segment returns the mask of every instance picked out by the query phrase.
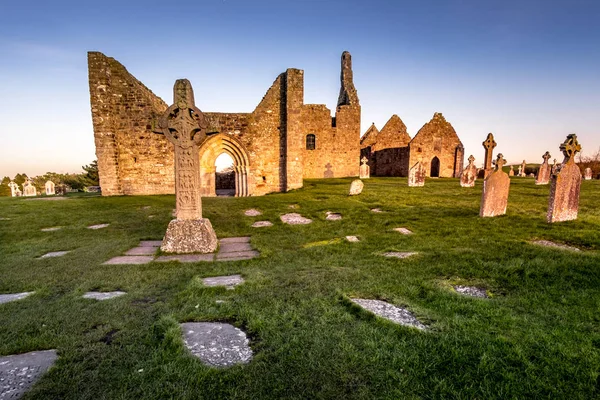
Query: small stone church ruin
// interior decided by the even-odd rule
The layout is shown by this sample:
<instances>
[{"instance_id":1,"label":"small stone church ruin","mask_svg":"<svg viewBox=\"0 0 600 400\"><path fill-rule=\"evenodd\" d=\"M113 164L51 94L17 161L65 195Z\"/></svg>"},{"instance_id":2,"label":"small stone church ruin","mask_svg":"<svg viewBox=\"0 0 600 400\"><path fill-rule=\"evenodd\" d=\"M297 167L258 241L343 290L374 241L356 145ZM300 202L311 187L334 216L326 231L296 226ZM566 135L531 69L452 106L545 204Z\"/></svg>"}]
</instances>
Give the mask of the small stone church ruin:
<instances>
[{"instance_id":1,"label":"small stone church ruin","mask_svg":"<svg viewBox=\"0 0 600 400\"><path fill-rule=\"evenodd\" d=\"M288 69L278 76L253 112L239 113L205 112L207 135L199 146L200 196L216 196L215 159L223 153L229 154L234 162L236 196L262 195L273 192L281 192L302 187L304 178L345 177L359 175L361 106L354 84L350 52L343 52L341 59L341 87L334 118L326 105L304 104L304 72L298 69ZM164 136L155 134L158 118L167 108L167 104L133 76L117 61L99 52L88 52L90 98L99 176L103 195L132 195L171 194L175 192L175 182L173 148ZM442 159L441 170L445 176L447 161Z\"/></svg>"}]
</instances>

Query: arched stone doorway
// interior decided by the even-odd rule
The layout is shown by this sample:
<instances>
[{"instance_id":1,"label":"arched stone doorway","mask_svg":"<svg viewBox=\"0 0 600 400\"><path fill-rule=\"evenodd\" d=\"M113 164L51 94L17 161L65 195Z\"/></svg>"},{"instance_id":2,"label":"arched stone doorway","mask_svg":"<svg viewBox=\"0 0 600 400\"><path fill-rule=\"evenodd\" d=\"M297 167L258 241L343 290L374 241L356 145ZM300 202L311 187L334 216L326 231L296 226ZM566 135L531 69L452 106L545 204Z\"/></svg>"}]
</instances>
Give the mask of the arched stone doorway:
<instances>
[{"instance_id":1,"label":"arched stone doorway","mask_svg":"<svg viewBox=\"0 0 600 400\"><path fill-rule=\"evenodd\" d=\"M251 195L251 183L249 180L250 163L246 150L237 140L228 135L220 133L209 137L202 145L199 150L201 189L201 196L208 197L212 197L217 195L216 188L216 161L219 156L224 153L231 157L233 161L233 169L235 173L235 188L234 195L237 197L247 196Z\"/></svg>"},{"instance_id":2,"label":"arched stone doorway","mask_svg":"<svg viewBox=\"0 0 600 400\"><path fill-rule=\"evenodd\" d=\"M229 153L223 152L216 158L215 165L215 191L217 196L235 196L235 177L234 162Z\"/></svg>"},{"instance_id":3,"label":"arched stone doorway","mask_svg":"<svg viewBox=\"0 0 600 400\"><path fill-rule=\"evenodd\" d=\"M440 171L440 161L438 157L437 156L432 159L431 164L430 173L430 177L439 177Z\"/></svg>"}]
</instances>

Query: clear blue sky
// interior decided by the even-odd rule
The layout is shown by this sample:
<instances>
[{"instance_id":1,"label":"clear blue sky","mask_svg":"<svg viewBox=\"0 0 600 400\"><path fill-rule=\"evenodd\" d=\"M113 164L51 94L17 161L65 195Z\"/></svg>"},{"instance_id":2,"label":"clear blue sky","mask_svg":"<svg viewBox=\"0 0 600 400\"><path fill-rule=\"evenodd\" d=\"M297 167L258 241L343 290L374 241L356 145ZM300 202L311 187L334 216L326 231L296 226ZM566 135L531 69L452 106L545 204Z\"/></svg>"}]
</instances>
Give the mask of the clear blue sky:
<instances>
[{"instance_id":1,"label":"clear blue sky","mask_svg":"<svg viewBox=\"0 0 600 400\"><path fill-rule=\"evenodd\" d=\"M362 106L362 132L374 121L380 129L393 113L400 115L412 136L437 112L442 112L455 128L466 148L466 156L473 153L479 165L483 160L482 142L489 131L495 133L497 148L511 164L526 159L538 163L546 150L560 160L558 147L567 134L576 132L587 156L600 149L600 1L596 0L510 0L388 1L318 0L211 0L180 2L156 1L2 1L0 13L0 177L23 171L31 176L49 171L74 172L95 158L87 78L86 51L98 50L121 61L139 80L170 104L174 79L186 77L194 84L198 106L205 111L251 112L279 73L290 67L305 69L305 103L324 103L334 110L339 89L339 58L343 49L352 52L355 82Z\"/></svg>"}]
</instances>

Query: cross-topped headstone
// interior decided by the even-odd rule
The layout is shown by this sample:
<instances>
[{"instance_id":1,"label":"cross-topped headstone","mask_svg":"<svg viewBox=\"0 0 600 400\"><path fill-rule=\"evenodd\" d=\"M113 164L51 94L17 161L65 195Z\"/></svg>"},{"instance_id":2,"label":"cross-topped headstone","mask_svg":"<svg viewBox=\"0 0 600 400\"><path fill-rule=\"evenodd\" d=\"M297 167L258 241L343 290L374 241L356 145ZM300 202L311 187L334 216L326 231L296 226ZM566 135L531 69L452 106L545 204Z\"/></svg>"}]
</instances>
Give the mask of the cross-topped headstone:
<instances>
[{"instance_id":1,"label":"cross-topped headstone","mask_svg":"<svg viewBox=\"0 0 600 400\"><path fill-rule=\"evenodd\" d=\"M507 173L503 172L502 167L507 163L502 154L498 154L495 164L496 168L484 181L481 205L480 208L480 217L492 217L506 214L507 203L510 184L510 179Z\"/></svg>"},{"instance_id":2,"label":"cross-topped headstone","mask_svg":"<svg viewBox=\"0 0 600 400\"><path fill-rule=\"evenodd\" d=\"M497 144L494 139L493 133L488 133L486 140L482 144L485 150L484 163L484 177L487 177L492 170L493 151Z\"/></svg>"},{"instance_id":3,"label":"cross-topped headstone","mask_svg":"<svg viewBox=\"0 0 600 400\"><path fill-rule=\"evenodd\" d=\"M370 178L370 168L368 164L367 165L368 160L364 155L361 160L361 164L359 168L359 178L361 179L365 179Z\"/></svg>"},{"instance_id":4,"label":"cross-topped headstone","mask_svg":"<svg viewBox=\"0 0 600 400\"><path fill-rule=\"evenodd\" d=\"M498 171L498 170L502 170L502 168L506 163L506 161L501 153L499 153L495 162L495 166L496 166L495 170Z\"/></svg>"},{"instance_id":5,"label":"cross-topped headstone","mask_svg":"<svg viewBox=\"0 0 600 400\"><path fill-rule=\"evenodd\" d=\"M549 223L572 220L577 219L581 179L581 173L579 168L575 163L575 154L582 150L575 134L570 134L560 146L565 158L562 164L556 168L555 172L552 176L547 219Z\"/></svg>"},{"instance_id":6,"label":"cross-topped headstone","mask_svg":"<svg viewBox=\"0 0 600 400\"><path fill-rule=\"evenodd\" d=\"M16 198L18 190L20 193L19 186L19 185L13 181L11 181L8 185L8 186L11 190L11 196Z\"/></svg>"},{"instance_id":7,"label":"cross-topped headstone","mask_svg":"<svg viewBox=\"0 0 600 400\"><path fill-rule=\"evenodd\" d=\"M551 168L548 161L551 156L547 150L543 156L543 162L539 169L535 184L538 185L544 185L549 183L551 172Z\"/></svg>"},{"instance_id":8,"label":"cross-topped headstone","mask_svg":"<svg viewBox=\"0 0 600 400\"><path fill-rule=\"evenodd\" d=\"M470 155L468 159L469 164L464 168L460 177L460 181L461 187L474 187L475 181L477 177L477 168L474 164L475 159L473 155Z\"/></svg>"},{"instance_id":9,"label":"cross-topped headstone","mask_svg":"<svg viewBox=\"0 0 600 400\"><path fill-rule=\"evenodd\" d=\"M526 176L526 160L523 160L523 161L520 167L519 172L519 176L524 177Z\"/></svg>"}]
</instances>

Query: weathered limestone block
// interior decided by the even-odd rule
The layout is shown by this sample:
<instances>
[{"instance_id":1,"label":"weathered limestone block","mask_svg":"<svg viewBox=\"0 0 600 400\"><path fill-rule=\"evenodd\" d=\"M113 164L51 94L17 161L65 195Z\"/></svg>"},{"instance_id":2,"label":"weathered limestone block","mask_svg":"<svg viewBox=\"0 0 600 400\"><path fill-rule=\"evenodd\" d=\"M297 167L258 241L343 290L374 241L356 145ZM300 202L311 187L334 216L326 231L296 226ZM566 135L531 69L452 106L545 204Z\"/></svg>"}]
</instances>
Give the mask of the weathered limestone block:
<instances>
[{"instance_id":1,"label":"weathered limestone block","mask_svg":"<svg viewBox=\"0 0 600 400\"><path fill-rule=\"evenodd\" d=\"M460 181L461 187L474 187L477 176L477 168L474 164L475 159L472 154L468 159L469 163L464 169L461 175Z\"/></svg>"},{"instance_id":2,"label":"weathered limestone block","mask_svg":"<svg viewBox=\"0 0 600 400\"><path fill-rule=\"evenodd\" d=\"M543 156L543 162L539 169L535 184L538 185L545 185L549 183L551 171L551 168L548 162L548 160L551 156L549 152L547 151Z\"/></svg>"},{"instance_id":3,"label":"weathered limestone block","mask_svg":"<svg viewBox=\"0 0 600 400\"><path fill-rule=\"evenodd\" d=\"M419 161L409 170L408 183L408 187L420 187L424 186L425 178L427 171L425 167L421 161Z\"/></svg>"},{"instance_id":4,"label":"weathered limestone block","mask_svg":"<svg viewBox=\"0 0 600 400\"><path fill-rule=\"evenodd\" d=\"M362 191L364 186L363 182L359 179L352 181L351 186L349 191L349 195L351 196L353 195L357 195L361 194Z\"/></svg>"},{"instance_id":5,"label":"weathered limestone block","mask_svg":"<svg viewBox=\"0 0 600 400\"><path fill-rule=\"evenodd\" d=\"M510 184L510 179L507 174L501 170L506 161L504 159L502 154L498 154L496 162L496 168L484 181L481 205L480 208L480 217L492 217L506 214L506 212Z\"/></svg>"},{"instance_id":6,"label":"weathered limestone block","mask_svg":"<svg viewBox=\"0 0 600 400\"><path fill-rule=\"evenodd\" d=\"M484 179L493 171L492 165L493 155L493 151L497 144L494 139L493 133L488 133L486 140L482 144L485 150L484 163Z\"/></svg>"},{"instance_id":7,"label":"weathered limestone block","mask_svg":"<svg viewBox=\"0 0 600 400\"><path fill-rule=\"evenodd\" d=\"M550 223L577 219L581 180L581 173L579 168L575 163L575 154L582 150L575 134L570 134L560 146L565 158L562 164L558 166L556 173L552 175L549 203L546 221Z\"/></svg>"},{"instance_id":8,"label":"weathered limestone block","mask_svg":"<svg viewBox=\"0 0 600 400\"><path fill-rule=\"evenodd\" d=\"M584 179L587 180L591 180L592 178L592 169L589 167L587 167L584 172Z\"/></svg>"},{"instance_id":9,"label":"weathered limestone block","mask_svg":"<svg viewBox=\"0 0 600 400\"><path fill-rule=\"evenodd\" d=\"M172 220L169 224L161 248L162 252L173 253L210 253L215 251L218 245L216 234L209 220L205 218L193 220Z\"/></svg>"},{"instance_id":10,"label":"weathered limestone block","mask_svg":"<svg viewBox=\"0 0 600 400\"><path fill-rule=\"evenodd\" d=\"M361 163L359 171L359 178L362 179L366 179L370 178L370 169L369 165L367 165L368 160L365 156L361 159Z\"/></svg>"}]
</instances>

